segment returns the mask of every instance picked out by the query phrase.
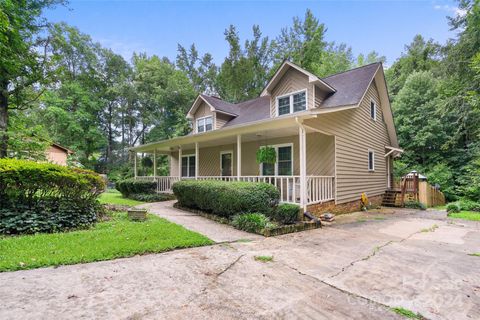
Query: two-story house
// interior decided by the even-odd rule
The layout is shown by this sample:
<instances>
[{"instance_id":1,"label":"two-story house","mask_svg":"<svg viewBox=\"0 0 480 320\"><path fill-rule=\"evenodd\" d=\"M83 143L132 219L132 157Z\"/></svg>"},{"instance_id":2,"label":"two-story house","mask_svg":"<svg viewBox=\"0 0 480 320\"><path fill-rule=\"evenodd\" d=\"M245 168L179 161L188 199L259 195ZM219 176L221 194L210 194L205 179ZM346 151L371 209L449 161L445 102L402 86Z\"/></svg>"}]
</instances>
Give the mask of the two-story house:
<instances>
[{"instance_id":1,"label":"two-story house","mask_svg":"<svg viewBox=\"0 0 480 320\"><path fill-rule=\"evenodd\" d=\"M193 132L189 135L142 145L132 148L134 153L153 153L155 158L159 155L168 155L170 160L170 176L153 176L158 182L158 192L169 192L174 182L180 179L216 179L230 181L259 181L271 183L278 187L282 201L300 204L306 210L318 212L328 209L332 211L349 211L358 207L361 194L365 193L373 203L381 203L381 197L392 184L392 159L402 152L398 145L383 69L379 62L323 78L318 77L296 65L287 61L282 64L258 98L236 104L228 103L214 96L199 95L186 116L193 121ZM257 164L256 153L261 146L270 146L276 149L277 161L273 164Z\"/></svg>"}]
</instances>

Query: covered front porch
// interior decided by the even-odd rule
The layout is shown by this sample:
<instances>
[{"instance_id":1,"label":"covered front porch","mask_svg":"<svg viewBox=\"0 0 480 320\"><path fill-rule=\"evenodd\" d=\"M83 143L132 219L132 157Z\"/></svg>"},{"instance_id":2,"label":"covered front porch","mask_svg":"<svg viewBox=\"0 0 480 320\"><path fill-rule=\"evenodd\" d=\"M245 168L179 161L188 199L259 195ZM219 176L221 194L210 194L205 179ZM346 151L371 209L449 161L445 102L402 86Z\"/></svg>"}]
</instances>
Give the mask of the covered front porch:
<instances>
[{"instance_id":1,"label":"covered front porch","mask_svg":"<svg viewBox=\"0 0 480 320\"><path fill-rule=\"evenodd\" d=\"M303 125L299 119L285 119L286 126L269 128L268 123L263 126L256 126L247 130L232 130L231 135L224 132L220 135L210 132L173 139L138 147L134 149L135 178L153 180L157 181L157 192L172 192L172 187L175 182L186 179L256 182L270 183L278 188L281 202L298 204L304 207L311 204L335 200L335 137L321 132L314 128ZM263 146L270 146L275 148L277 157L275 164L258 164L256 160L256 151ZM137 158L139 153L144 154L150 154L153 161L153 174L148 176L138 174L139 162ZM157 159L168 156L169 172L166 176L157 175Z\"/></svg>"}]
</instances>

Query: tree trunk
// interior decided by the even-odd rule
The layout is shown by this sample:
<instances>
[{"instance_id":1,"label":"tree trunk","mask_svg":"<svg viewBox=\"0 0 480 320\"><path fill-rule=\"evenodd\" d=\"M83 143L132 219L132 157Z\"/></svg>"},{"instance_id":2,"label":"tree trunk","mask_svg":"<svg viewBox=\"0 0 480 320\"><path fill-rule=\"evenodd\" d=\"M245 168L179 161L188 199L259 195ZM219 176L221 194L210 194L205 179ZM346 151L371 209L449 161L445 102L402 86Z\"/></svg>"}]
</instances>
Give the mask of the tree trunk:
<instances>
[{"instance_id":1,"label":"tree trunk","mask_svg":"<svg viewBox=\"0 0 480 320\"><path fill-rule=\"evenodd\" d=\"M112 122L113 116L112 104L111 101L108 105L108 130L107 128L108 134L108 138L106 154L106 171L108 174L112 159L112 155L113 135L113 130L112 126L113 126Z\"/></svg>"},{"instance_id":2,"label":"tree trunk","mask_svg":"<svg viewBox=\"0 0 480 320\"><path fill-rule=\"evenodd\" d=\"M8 134L7 136L8 124L8 82L2 82L0 85L0 158L4 158L7 157L8 141Z\"/></svg>"}]
</instances>

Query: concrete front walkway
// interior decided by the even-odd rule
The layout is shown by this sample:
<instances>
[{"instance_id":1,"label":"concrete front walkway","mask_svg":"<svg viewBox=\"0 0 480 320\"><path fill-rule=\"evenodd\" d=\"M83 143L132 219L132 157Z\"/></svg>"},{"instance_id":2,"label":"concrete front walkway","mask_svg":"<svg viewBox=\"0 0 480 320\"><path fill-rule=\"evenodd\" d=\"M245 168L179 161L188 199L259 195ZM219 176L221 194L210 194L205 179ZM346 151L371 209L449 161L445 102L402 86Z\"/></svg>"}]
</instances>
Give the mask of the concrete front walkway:
<instances>
[{"instance_id":1,"label":"concrete front walkway","mask_svg":"<svg viewBox=\"0 0 480 320\"><path fill-rule=\"evenodd\" d=\"M344 221L332 227L252 241L242 241L102 262L36 270L0 273L0 319L266 319L404 319L392 311L390 307L401 307L420 313L428 319L480 319L480 257L471 254L480 252L480 229L478 223L448 220L442 212L420 212L403 210L393 214L378 214L360 215L351 221ZM256 261L255 256L272 256L273 262Z\"/></svg>"},{"instance_id":2,"label":"concrete front walkway","mask_svg":"<svg viewBox=\"0 0 480 320\"><path fill-rule=\"evenodd\" d=\"M204 235L216 242L228 242L242 240L254 240L264 238L262 236L238 230L230 226L216 222L190 212L177 209L172 206L177 200L169 201L154 203L150 203L136 206L140 208L145 208L150 212L166 219L170 221L181 225L188 229L195 231Z\"/></svg>"}]
</instances>

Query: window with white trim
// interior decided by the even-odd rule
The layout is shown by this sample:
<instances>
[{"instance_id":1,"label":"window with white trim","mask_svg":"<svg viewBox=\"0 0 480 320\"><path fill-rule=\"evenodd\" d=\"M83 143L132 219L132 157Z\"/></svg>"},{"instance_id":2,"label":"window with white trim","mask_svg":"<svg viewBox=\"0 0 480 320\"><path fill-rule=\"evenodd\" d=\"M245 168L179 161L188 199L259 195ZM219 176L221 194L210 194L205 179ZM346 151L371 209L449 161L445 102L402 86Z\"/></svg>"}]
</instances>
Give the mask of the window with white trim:
<instances>
[{"instance_id":1,"label":"window with white trim","mask_svg":"<svg viewBox=\"0 0 480 320\"><path fill-rule=\"evenodd\" d=\"M372 119L376 121L377 117L377 107L375 101L371 100L370 107L370 115Z\"/></svg>"},{"instance_id":2,"label":"window with white trim","mask_svg":"<svg viewBox=\"0 0 480 320\"><path fill-rule=\"evenodd\" d=\"M276 151L277 158L275 164L263 163L261 165L261 172L263 176L281 175L286 176L291 176L293 173L293 145L289 144L290 145L282 145L272 146Z\"/></svg>"},{"instance_id":3,"label":"window with white trim","mask_svg":"<svg viewBox=\"0 0 480 320\"><path fill-rule=\"evenodd\" d=\"M183 177L194 177L195 175L196 168L195 167L195 155L184 155L186 156L182 156L181 175Z\"/></svg>"},{"instance_id":4,"label":"window with white trim","mask_svg":"<svg viewBox=\"0 0 480 320\"><path fill-rule=\"evenodd\" d=\"M277 115L279 116L292 113L306 110L306 90L302 90L304 91L297 92L282 96L277 97Z\"/></svg>"},{"instance_id":5,"label":"window with white trim","mask_svg":"<svg viewBox=\"0 0 480 320\"><path fill-rule=\"evenodd\" d=\"M197 133L205 132L207 131L211 131L213 128L213 118L212 116L209 116L205 117L197 119Z\"/></svg>"},{"instance_id":6,"label":"window with white trim","mask_svg":"<svg viewBox=\"0 0 480 320\"><path fill-rule=\"evenodd\" d=\"M375 169L375 155L373 150L369 150L368 153L368 170L370 171L374 171Z\"/></svg>"}]
</instances>

